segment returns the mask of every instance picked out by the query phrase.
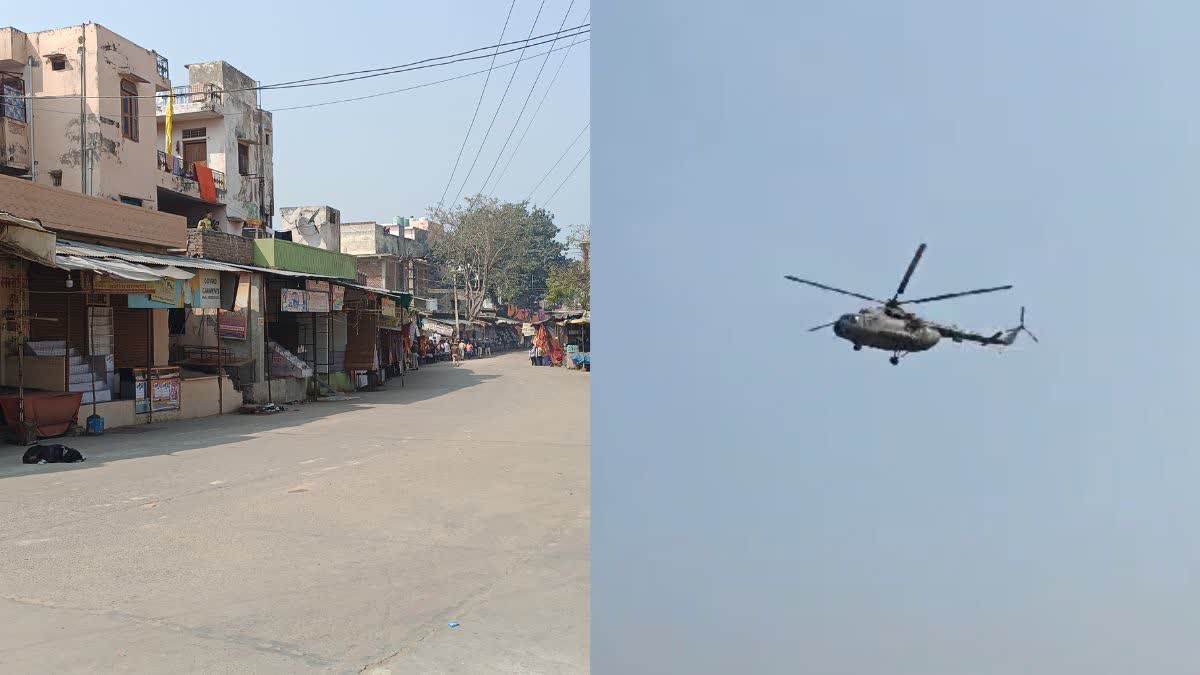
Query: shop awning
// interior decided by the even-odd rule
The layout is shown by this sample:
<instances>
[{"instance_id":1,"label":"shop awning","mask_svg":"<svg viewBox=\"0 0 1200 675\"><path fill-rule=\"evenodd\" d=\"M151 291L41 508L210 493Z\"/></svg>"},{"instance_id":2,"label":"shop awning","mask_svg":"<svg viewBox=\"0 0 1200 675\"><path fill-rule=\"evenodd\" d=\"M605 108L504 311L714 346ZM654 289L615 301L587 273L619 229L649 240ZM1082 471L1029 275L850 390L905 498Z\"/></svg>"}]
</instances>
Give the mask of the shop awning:
<instances>
[{"instance_id":1,"label":"shop awning","mask_svg":"<svg viewBox=\"0 0 1200 675\"><path fill-rule=\"evenodd\" d=\"M394 298L401 301L401 306L405 309L410 309L414 296L411 294L402 292L356 284L343 281L338 282L344 286L350 287L369 292Z\"/></svg>"},{"instance_id":2,"label":"shop awning","mask_svg":"<svg viewBox=\"0 0 1200 675\"><path fill-rule=\"evenodd\" d=\"M37 221L20 218L0 210L0 248L19 257L34 261L49 267L55 267L56 235L43 227Z\"/></svg>"},{"instance_id":3,"label":"shop awning","mask_svg":"<svg viewBox=\"0 0 1200 675\"><path fill-rule=\"evenodd\" d=\"M236 269L233 271L249 271L256 272L284 277L328 280L345 285L349 285L345 280L339 277L313 273L297 272L289 270L237 264L230 264L229 266Z\"/></svg>"},{"instance_id":4,"label":"shop awning","mask_svg":"<svg viewBox=\"0 0 1200 675\"><path fill-rule=\"evenodd\" d=\"M107 246L59 239L57 243L57 254L93 259L97 258L120 260L133 264L172 268L159 276L190 280L191 276L183 277L177 275L186 272L180 268L233 272L241 271L238 267L230 264L199 258L161 254L147 253Z\"/></svg>"},{"instance_id":5,"label":"shop awning","mask_svg":"<svg viewBox=\"0 0 1200 675\"><path fill-rule=\"evenodd\" d=\"M75 256L60 255L56 257L56 267L71 270L88 270L128 280L143 281L159 281L165 276L152 268L116 260L80 258Z\"/></svg>"}]
</instances>

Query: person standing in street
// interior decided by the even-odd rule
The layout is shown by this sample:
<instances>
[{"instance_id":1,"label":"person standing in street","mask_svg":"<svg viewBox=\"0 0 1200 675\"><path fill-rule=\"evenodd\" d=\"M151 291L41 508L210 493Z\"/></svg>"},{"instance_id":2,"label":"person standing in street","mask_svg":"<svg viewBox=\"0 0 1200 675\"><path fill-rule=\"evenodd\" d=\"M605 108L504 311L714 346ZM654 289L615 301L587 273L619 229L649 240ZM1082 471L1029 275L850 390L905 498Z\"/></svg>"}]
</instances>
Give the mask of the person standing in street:
<instances>
[{"instance_id":1,"label":"person standing in street","mask_svg":"<svg viewBox=\"0 0 1200 675\"><path fill-rule=\"evenodd\" d=\"M531 366L538 366L537 360L536 347L531 344L528 353L531 362Z\"/></svg>"},{"instance_id":2,"label":"person standing in street","mask_svg":"<svg viewBox=\"0 0 1200 675\"><path fill-rule=\"evenodd\" d=\"M457 367L461 362L463 355L463 345L461 341L458 341L453 344L451 352L452 352L452 362Z\"/></svg>"}]
</instances>

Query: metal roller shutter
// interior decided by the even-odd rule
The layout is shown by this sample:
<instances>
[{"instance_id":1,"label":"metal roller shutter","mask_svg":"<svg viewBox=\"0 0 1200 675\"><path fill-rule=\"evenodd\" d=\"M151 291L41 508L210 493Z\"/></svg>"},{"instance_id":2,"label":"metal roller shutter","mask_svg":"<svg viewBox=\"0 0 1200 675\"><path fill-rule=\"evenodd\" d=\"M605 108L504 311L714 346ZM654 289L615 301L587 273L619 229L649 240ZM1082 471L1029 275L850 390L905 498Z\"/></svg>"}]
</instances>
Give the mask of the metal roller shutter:
<instances>
[{"instance_id":1,"label":"metal roller shutter","mask_svg":"<svg viewBox=\"0 0 1200 675\"><path fill-rule=\"evenodd\" d=\"M113 295L114 351L114 359L116 368L138 368L148 366L150 359L150 315L153 310L128 308L126 295Z\"/></svg>"}]
</instances>

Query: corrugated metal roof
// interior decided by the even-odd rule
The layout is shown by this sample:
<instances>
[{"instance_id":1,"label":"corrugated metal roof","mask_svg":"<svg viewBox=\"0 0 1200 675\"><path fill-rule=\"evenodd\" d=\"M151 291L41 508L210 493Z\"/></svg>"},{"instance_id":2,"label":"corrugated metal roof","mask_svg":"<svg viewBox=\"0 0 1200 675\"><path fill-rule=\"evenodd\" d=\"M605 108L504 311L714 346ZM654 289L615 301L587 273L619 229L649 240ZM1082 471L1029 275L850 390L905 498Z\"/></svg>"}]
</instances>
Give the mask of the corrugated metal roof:
<instances>
[{"instance_id":1,"label":"corrugated metal roof","mask_svg":"<svg viewBox=\"0 0 1200 675\"><path fill-rule=\"evenodd\" d=\"M411 298L412 294L396 291L372 287L342 281L341 285L352 287L382 295L390 296L400 299L407 297Z\"/></svg>"},{"instance_id":2,"label":"corrugated metal roof","mask_svg":"<svg viewBox=\"0 0 1200 675\"><path fill-rule=\"evenodd\" d=\"M88 258L114 258L138 264L182 267L230 272L239 272L239 268L233 265L200 258L147 253L101 245L64 240L60 238L57 242L57 250L59 254ZM161 276L173 276L168 274Z\"/></svg>"},{"instance_id":3,"label":"corrugated metal roof","mask_svg":"<svg viewBox=\"0 0 1200 675\"><path fill-rule=\"evenodd\" d=\"M78 257L74 256L56 255L56 261L59 267L70 270L87 270L136 281L158 281L163 277L160 273L150 268L117 260Z\"/></svg>"},{"instance_id":4,"label":"corrugated metal roof","mask_svg":"<svg viewBox=\"0 0 1200 675\"><path fill-rule=\"evenodd\" d=\"M252 271L286 277L303 278L326 279L345 284L346 282L342 278L322 274L299 272L288 270L255 266L235 264L229 264L230 267L238 268L233 271Z\"/></svg>"}]
</instances>

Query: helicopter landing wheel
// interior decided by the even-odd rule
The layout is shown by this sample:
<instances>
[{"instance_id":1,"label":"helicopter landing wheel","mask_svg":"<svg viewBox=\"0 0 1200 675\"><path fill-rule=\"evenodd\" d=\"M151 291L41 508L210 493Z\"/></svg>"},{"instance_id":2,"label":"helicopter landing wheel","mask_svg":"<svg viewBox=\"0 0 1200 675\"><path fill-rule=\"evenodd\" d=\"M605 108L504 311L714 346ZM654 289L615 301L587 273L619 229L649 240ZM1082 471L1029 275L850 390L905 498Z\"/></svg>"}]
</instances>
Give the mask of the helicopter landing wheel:
<instances>
[{"instance_id":1,"label":"helicopter landing wheel","mask_svg":"<svg viewBox=\"0 0 1200 675\"><path fill-rule=\"evenodd\" d=\"M895 356L890 357L889 361L893 366L899 365L900 360L899 356Z\"/></svg>"},{"instance_id":2,"label":"helicopter landing wheel","mask_svg":"<svg viewBox=\"0 0 1200 675\"><path fill-rule=\"evenodd\" d=\"M854 344L853 346L853 350L856 351L861 351L862 349L862 345L858 344Z\"/></svg>"}]
</instances>

